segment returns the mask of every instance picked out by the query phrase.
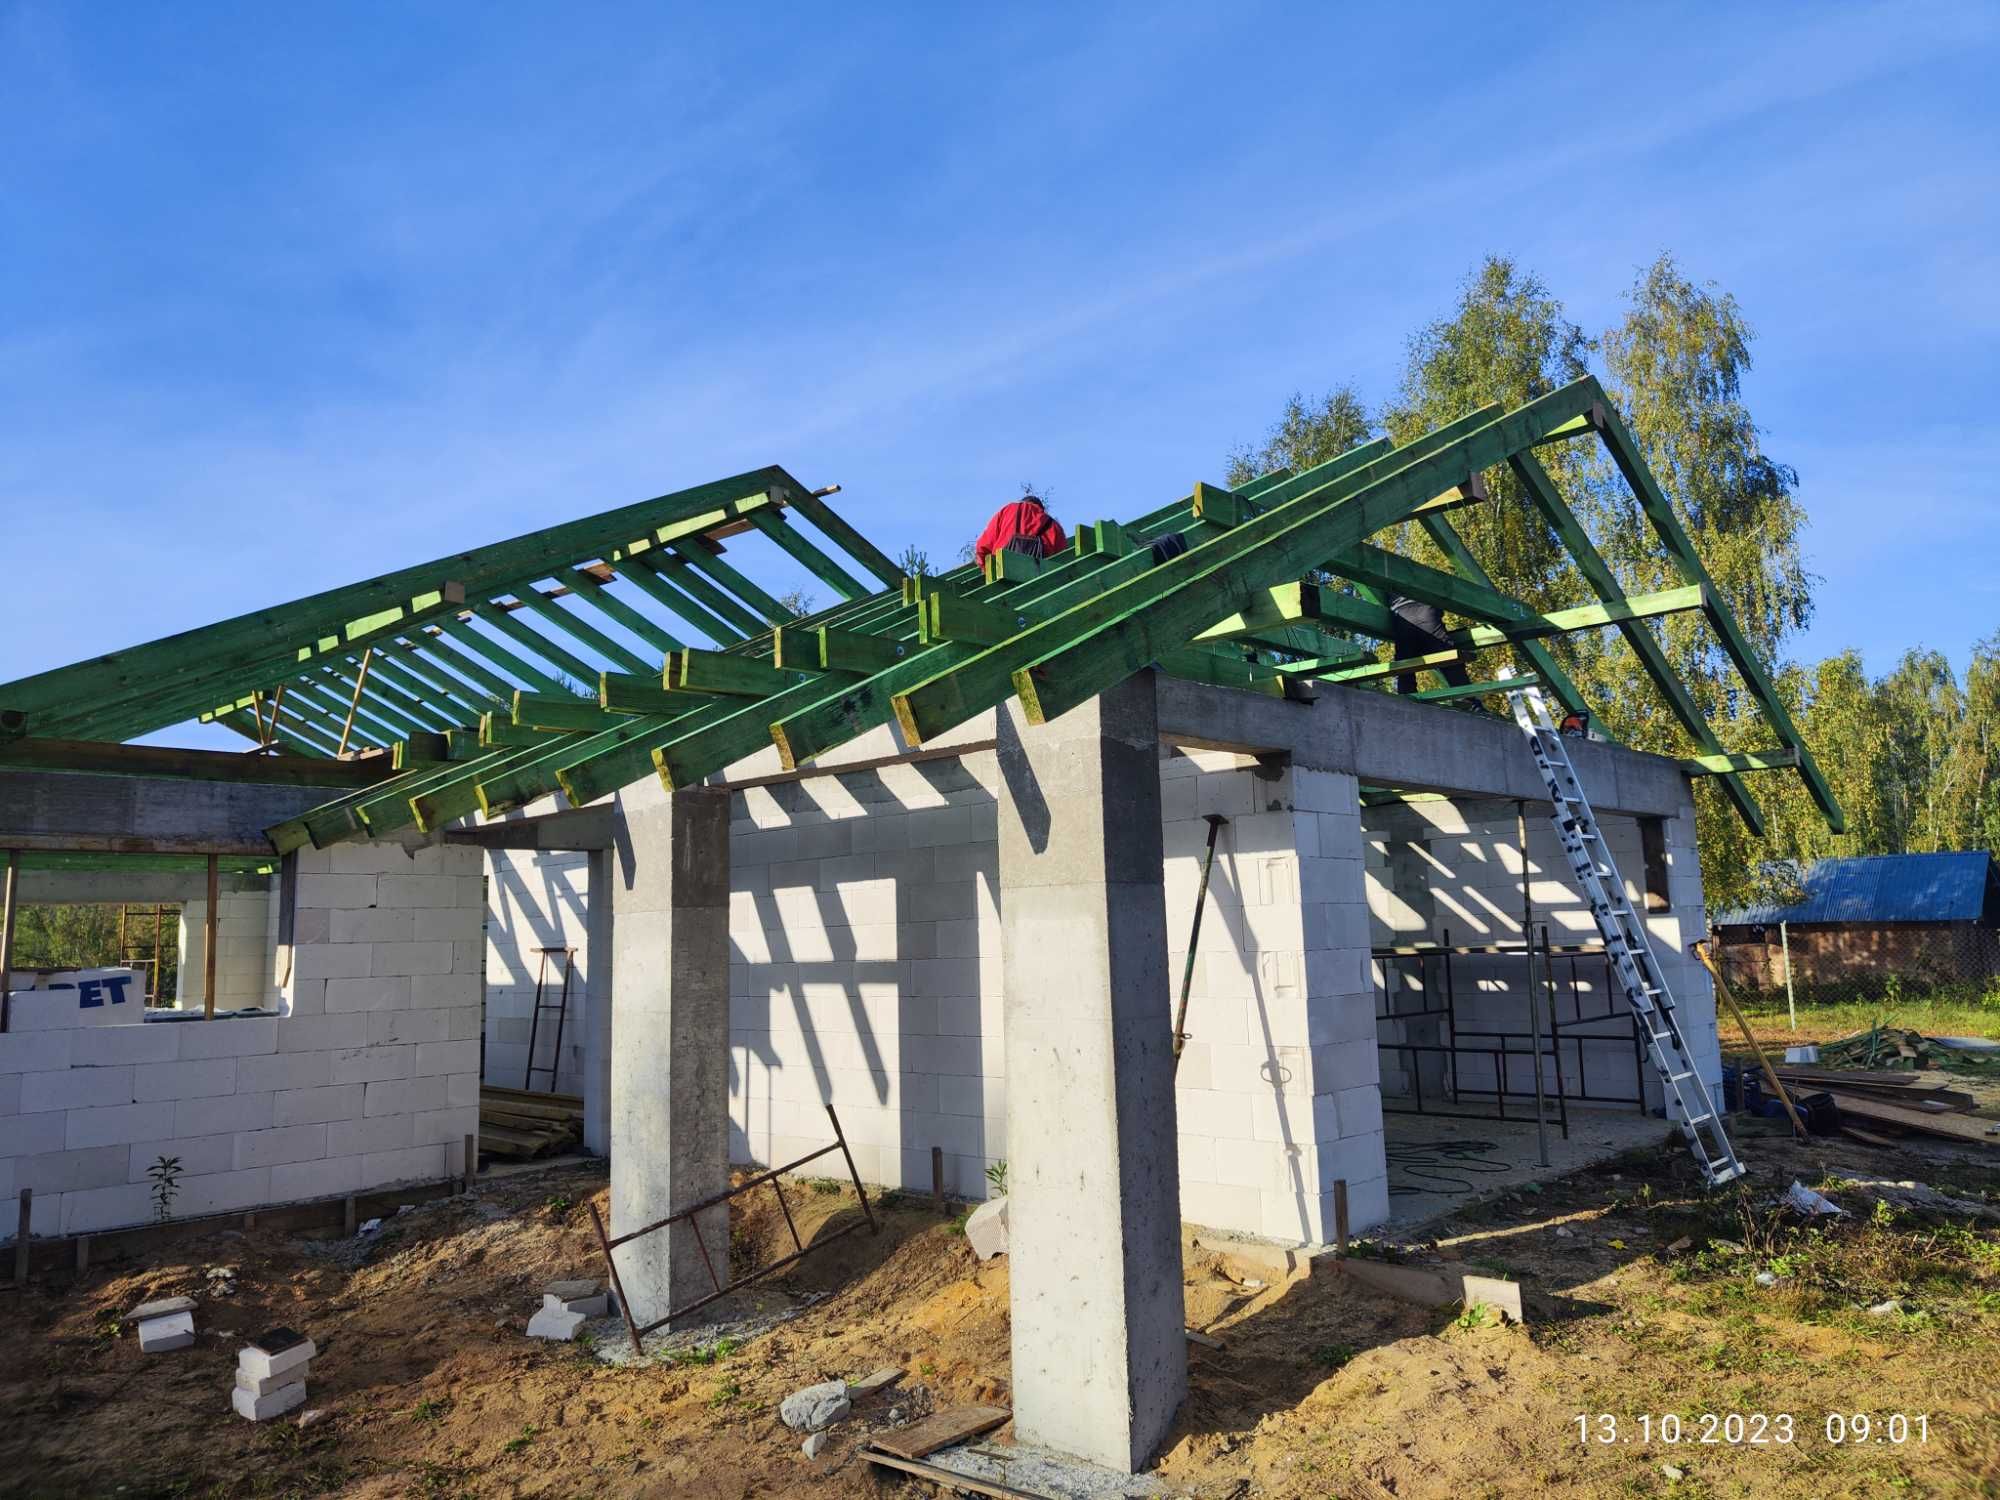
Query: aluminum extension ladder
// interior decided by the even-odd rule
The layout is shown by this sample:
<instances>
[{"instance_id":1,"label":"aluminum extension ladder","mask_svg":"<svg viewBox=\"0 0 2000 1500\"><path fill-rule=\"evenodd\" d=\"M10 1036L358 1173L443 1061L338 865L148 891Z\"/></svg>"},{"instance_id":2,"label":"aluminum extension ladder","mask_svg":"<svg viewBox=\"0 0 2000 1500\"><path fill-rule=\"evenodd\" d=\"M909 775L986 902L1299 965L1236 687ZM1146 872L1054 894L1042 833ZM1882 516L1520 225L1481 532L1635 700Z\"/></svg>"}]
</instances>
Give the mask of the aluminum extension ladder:
<instances>
[{"instance_id":1,"label":"aluminum extension ladder","mask_svg":"<svg viewBox=\"0 0 2000 1500\"><path fill-rule=\"evenodd\" d=\"M1715 1186L1742 1176L1745 1170L1724 1128L1715 1103L1693 1063L1677 1021L1672 995L1654 956L1641 921L1626 896L1624 883L1577 777L1565 745L1538 686L1531 684L1506 690L1517 723L1527 738L1550 795L1551 817L1577 883L1588 900L1617 981L1647 1038L1647 1056L1679 1111L1678 1123L1708 1185Z\"/></svg>"}]
</instances>

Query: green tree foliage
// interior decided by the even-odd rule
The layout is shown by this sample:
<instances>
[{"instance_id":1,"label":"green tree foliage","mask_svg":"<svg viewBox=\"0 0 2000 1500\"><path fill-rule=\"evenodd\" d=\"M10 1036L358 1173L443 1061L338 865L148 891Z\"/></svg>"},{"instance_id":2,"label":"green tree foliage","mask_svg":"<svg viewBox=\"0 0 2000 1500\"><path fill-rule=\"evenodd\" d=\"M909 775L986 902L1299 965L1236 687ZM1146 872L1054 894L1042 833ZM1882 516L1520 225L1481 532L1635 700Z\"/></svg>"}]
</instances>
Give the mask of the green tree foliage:
<instances>
[{"instance_id":1,"label":"green tree foliage","mask_svg":"<svg viewBox=\"0 0 2000 1500\"><path fill-rule=\"evenodd\" d=\"M1375 415L1348 384L1313 402L1293 394L1263 441L1229 455L1231 483L1277 467L1306 468L1382 430L1400 443L1487 404L1512 408L1596 369L1732 612L1762 660L1781 664L1776 682L1847 812L1848 834L1832 836L1796 776L1759 774L1747 782L1767 812L1767 838L1756 841L1712 785L1697 797L1705 882L1712 907L1753 895L1772 862L1833 854L1993 846L2000 833L2000 637L1981 643L1962 683L1938 653L1916 651L1875 682L1852 651L1809 665L1787 663L1787 645L1812 616L1812 583L1799 548L1805 517L1795 470L1767 452L1743 394L1754 334L1735 298L1663 256L1634 277L1617 324L1592 338L1542 281L1507 258L1494 256L1472 271L1451 310L1412 335L1400 384ZM1450 521L1499 587L1543 610L1589 602L1596 596L1509 470L1486 475L1495 503L1452 511ZM1670 588L1686 581L1599 444L1582 441L1543 448L1539 456L1623 587L1632 594ZM1607 628L1550 645L1613 736L1670 755L1694 750L1620 634ZM1715 635L1698 613L1648 623L1725 748L1762 749L1774 743ZM1437 567L1449 565L1420 527L1409 525L1376 540Z\"/></svg>"},{"instance_id":2,"label":"green tree foliage","mask_svg":"<svg viewBox=\"0 0 2000 1500\"><path fill-rule=\"evenodd\" d=\"M118 907L101 905L21 906L14 949L14 962L17 967L56 969L95 967L119 963Z\"/></svg>"}]
</instances>

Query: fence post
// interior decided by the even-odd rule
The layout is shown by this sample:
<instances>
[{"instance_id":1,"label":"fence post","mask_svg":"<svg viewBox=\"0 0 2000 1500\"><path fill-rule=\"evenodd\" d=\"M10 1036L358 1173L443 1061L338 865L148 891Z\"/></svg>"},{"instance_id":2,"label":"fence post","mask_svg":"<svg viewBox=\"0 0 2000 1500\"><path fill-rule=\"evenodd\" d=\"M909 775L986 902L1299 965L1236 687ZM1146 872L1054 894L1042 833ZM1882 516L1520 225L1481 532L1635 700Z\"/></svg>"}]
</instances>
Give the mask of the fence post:
<instances>
[{"instance_id":1,"label":"fence post","mask_svg":"<svg viewBox=\"0 0 2000 1500\"><path fill-rule=\"evenodd\" d=\"M1788 1012L1791 1029L1795 1031L1797 1026L1791 961L1789 956L1788 923L1781 922L1780 927Z\"/></svg>"}]
</instances>

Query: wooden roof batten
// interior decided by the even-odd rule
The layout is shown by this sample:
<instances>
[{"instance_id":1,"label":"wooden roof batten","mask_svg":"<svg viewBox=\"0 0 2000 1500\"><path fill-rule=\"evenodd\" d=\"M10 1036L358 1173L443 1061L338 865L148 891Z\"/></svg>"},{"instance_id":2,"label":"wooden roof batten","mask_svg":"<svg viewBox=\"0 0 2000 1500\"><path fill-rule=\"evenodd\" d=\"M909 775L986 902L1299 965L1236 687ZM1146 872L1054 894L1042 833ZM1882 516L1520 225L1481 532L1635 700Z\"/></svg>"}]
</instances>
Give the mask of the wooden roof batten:
<instances>
[{"instance_id":1,"label":"wooden roof batten","mask_svg":"<svg viewBox=\"0 0 2000 1500\"><path fill-rule=\"evenodd\" d=\"M1135 519L1079 525L1070 550L1038 561L1016 554L911 578L813 492L774 466L621 508L0 687L0 769L12 743L127 739L198 715L232 727L266 752L327 757L341 744L392 759L393 769L270 831L276 851L443 827L476 811L490 816L559 791L580 807L652 773L670 787L693 786L771 744L789 769L892 720L918 746L1017 695L1030 721L1048 721L1143 668L1274 696L1310 696L1316 682L1368 685L1508 646L1567 709L1588 708L1551 646L1574 631L1617 628L1697 749L1685 769L1714 777L1753 830L1763 821L1742 777L1757 770L1795 772L1836 831L1843 814L1779 697L1599 383L1589 376L1510 411L1483 407L1400 446L1378 438L1303 472L1274 471L1232 490L1210 485ZM1450 511L1493 502L1483 475L1507 465L1599 602L1541 612L1499 590L1451 524ZM1535 454L1540 446L1601 440L1668 555L1681 584L1640 596L1625 593ZM1669 663L1648 621L1693 612L1713 630L1777 743L1768 751L1727 752ZM1385 595L1423 598L1466 620L1444 652L1399 662L1356 638L1389 638ZM804 568L837 599L800 619L722 555L725 536ZM1449 566L1431 568L1370 541L1407 520L1423 527ZM1419 693L1432 701L1499 692L1492 680Z\"/></svg>"}]
</instances>

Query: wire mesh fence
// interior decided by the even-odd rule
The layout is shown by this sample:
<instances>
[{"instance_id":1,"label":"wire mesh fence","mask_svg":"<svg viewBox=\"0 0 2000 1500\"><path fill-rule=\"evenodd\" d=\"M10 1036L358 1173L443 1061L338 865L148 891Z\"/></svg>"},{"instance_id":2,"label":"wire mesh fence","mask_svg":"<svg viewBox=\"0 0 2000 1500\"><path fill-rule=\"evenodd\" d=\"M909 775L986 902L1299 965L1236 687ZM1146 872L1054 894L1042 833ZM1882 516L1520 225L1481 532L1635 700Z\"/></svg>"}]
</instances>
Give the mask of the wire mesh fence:
<instances>
[{"instance_id":1,"label":"wire mesh fence","mask_svg":"<svg viewBox=\"0 0 2000 1500\"><path fill-rule=\"evenodd\" d=\"M1939 1026L1955 1026L1981 1034L2000 1034L2000 929L1973 923L1789 925L1724 928L1717 934L1716 952L1725 979L1745 1008L1811 1021L1846 1021L1865 1026L1876 1013L1925 1030L1925 1012Z\"/></svg>"}]
</instances>

